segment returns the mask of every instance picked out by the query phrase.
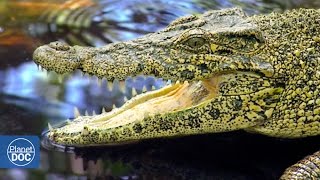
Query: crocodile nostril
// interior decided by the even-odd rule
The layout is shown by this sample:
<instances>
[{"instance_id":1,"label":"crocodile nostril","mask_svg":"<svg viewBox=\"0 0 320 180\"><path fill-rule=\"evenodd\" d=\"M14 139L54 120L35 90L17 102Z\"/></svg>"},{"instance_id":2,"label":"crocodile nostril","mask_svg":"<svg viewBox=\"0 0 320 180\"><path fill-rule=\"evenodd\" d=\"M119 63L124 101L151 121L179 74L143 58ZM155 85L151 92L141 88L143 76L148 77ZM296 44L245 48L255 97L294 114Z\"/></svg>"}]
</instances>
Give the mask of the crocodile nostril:
<instances>
[{"instance_id":1,"label":"crocodile nostril","mask_svg":"<svg viewBox=\"0 0 320 180\"><path fill-rule=\"evenodd\" d=\"M51 42L48 46L56 50L61 51L68 51L70 48L70 46L66 43L58 41L54 42Z\"/></svg>"}]
</instances>

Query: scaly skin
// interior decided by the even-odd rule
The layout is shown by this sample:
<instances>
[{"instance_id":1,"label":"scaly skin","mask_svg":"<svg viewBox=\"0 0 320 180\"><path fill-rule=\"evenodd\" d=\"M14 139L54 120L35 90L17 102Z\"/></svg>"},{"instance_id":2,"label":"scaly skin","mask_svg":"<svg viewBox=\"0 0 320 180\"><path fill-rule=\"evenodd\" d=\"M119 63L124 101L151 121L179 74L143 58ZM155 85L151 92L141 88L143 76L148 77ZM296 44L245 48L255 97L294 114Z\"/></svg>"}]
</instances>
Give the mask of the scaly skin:
<instances>
[{"instance_id":1,"label":"scaly skin","mask_svg":"<svg viewBox=\"0 0 320 180\"><path fill-rule=\"evenodd\" d=\"M320 65L320 11L303 9L290 11L280 14L274 13L248 17L239 9L228 9L217 11L211 11L199 16L189 16L181 18L173 22L165 29L128 42L115 43L99 48L92 48L76 46L70 46L60 42L55 42L38 48L34 53L34 61L45 69L59 73L70 73L79 68L86 73L111 81L115 79L123 80L127 77L141 74L188 82L175 84L156 91L137 96L128 102L122 107L111 112L93 116L80 116L66 126L51 130L48 136L51 140L57 143L75 146L86 146L120 144L144 139L169 137L205 133L225 132L240 129L276 137L289 138L296 138L320 135ZM294 168L288 168L282 179L300 178L299 173L291 173L304 169L303 178L319 178L319 152L307 160L299 162ZM314 164L313 168L301 168L310 164Z\"/></svg>"}]
</instances>

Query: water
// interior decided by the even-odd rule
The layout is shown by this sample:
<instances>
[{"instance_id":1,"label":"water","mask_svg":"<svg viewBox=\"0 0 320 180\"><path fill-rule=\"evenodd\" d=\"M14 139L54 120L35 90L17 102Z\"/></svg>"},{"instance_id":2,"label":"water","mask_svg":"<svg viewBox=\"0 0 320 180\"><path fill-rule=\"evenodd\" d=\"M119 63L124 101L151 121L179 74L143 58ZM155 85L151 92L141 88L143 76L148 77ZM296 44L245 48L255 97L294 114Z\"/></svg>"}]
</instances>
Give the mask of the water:
<instances>
[{"instance_id":1,"label":"water","mask_svg":"<svg viewBox=\"0 0 320 180\"><path fill-rule=\"evenodd\" d=\"M145 84L150 91L152 84L159 88L165 83L160 79L156 80L150 77L140 77L136 79L128 79L125 92L121 93L117 86L113 89L99 87L94 78L81 77L78 72L60 81L56 74L39 71L31 59L33 50L38 46L56 40L62 40L72 44L95 46L102 46L107 43L131 39L160 29L176 18L187 14L200 13L210 9L218 9L236 6L243 7L248 14L265 13L301 7L320 7L319 1L297 1L227 0L206 1L202 0L168 1L162 0L107 1L81 0L58 1L50 0L46 1L34 0L1 0L0 6L0 133L8 135L40 135L47 126L47 123L56 124L73 117L73 110L75 106L79 108L81 112L100 112L103 106L109 111L114 104L119 107L124 101L124 96L131 98L129 93L134 86L140 94ZM71 147L53 147L44 140L43 145L49 149L41 148L41 168L28 170L16 169L0 170L1 179L158 179L277 179L287 166L318 149L318 138L312 138L286 141L242 132L235 132L212 135L203 135L173 139L165 139L142 142L127 146L97 148L93 149L75 149Z\"/></svg>"}]
</instances>

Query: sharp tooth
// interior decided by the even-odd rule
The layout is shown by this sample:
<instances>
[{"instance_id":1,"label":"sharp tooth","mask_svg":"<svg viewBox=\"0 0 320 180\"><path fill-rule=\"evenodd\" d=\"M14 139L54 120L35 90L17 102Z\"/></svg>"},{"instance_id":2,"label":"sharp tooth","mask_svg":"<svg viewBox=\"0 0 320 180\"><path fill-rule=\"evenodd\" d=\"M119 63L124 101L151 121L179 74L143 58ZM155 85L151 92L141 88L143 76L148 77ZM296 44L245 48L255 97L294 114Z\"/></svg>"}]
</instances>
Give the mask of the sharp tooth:
<instances>
[{"instance_id":1,"label":"sharp tooth","mask_svg":"<svg viewBox=\"0 0 320 180\"><path fill-rule=\"evenodd\" d=\"M102 79L98 78L98 86L101 87L102 83Z\"/></svg>"},{"instance_id":2,"label":"sharp tooth","mask_svg":"<svg viewBox=\"0 0 320 180\"><path fill-rule=\"evenodd\" d=\"M102 78L101 81L101 88L102 86L103 90L108 90L108 88L106 82L107 82L106 78ZM105 89L105 88L106 88L107 89Z\"/></svg>"},{"instance_id":3,"label":"sharp tooth","mask_svg":"<svg viewBox=\"0 0 320 180\"><path fill-rule=\"evenodd\" d=\"M156 90L156 88L153 84L151 88L152 90Z\"/></svg>"},{"instance_id":4,"label":"sharp tooth","mask_svg":"<svg viewBox=\"0 0 320 180\"><path fill-rule=\"evenodd\" d=\"M106 113L106 111L104 107L102 109L102 113Z\"/></svg>"},{"instance_id":5,"label":"sharp tooth","mask_svg":"<svg viewBox=\"0 0 320 180\"><path fill-rule=\"evenodd\" d=\"M170 80L169 79L166 83L166 85L168 85L172 84L172 81Z\"/></svg>"},{"instance_id":6,"label":"sharp tooth","mask_svg":"<svg viewBox=\"0 0 320 180\"><path fill-rule=\"evenodd\" d=\"M175 85L176 84L180 84L180 80L176 81Z\"/></svg>"},{"instance_id":7,"label":"sharp tooth","mask_svg":"<svg viewBox=\"0 0 320 180\"><path fill-rule=\"evenodd\" d=\"M48 121L48 127L49 131L50 131L54 130L50 123Z\"/></svg>"},{"instance_id":8,"label":"sharp tooth","mask_svg":"<svg viewBox=\"0 0 320 180\"><path fill-rule=\"evenodd\" d=\"M58 82L61 83L63 82L63 77L64 79L63 75L60 75L59 73L58 78Z\"/></svg>"},{"instance_id":9,"label":"sharp tooth","mask_svg":"<svg viewBox=\"0 0 320 180\"><path fill-rule=\"evenodd\" d=\"M74 107L74 118L76 118L80 116L81 115L78 108L76 107Z\"/></svg>"},{"instance_id":10,"label":"sharp tooth","mask_svg":"<svg viewBox=\"0 0 320 180\"><path fill-rule=\"evenodd\" d=\"M124 97L124 102L127 102L128 100L128 99L125 95Z\"/></svg>"},{"instance_id":11,"label":"sharp tooth","mask_svg":"<svg viewBox=\"0 0 320 180\"><path fill-rule=\"evenodd\" d=\"M117 107L115 105L114 103L112 109L116 109Z\"/></svg>"},{"instance_id":12,"label":"sharp tooth","mask_svg":"<svg viewBox=\"0 0 320 180\"><path fill-rule=\"evenodd\" d=\"M147 90L146 86L145 85L142 90L143 93L148 91Z\"/></svg>"},{"instance_id":13,"label":"sharp tooth","mask_svg":"<svg viewBox=\"0 0 320 180\"><path fill-rule=\"evenodd\" d=\"M89 134L88 127L84 126L82 131L81 134L84 135L88 135Z\"/></svg>"},{"instance_id":14,"label":"sharp tooth","mask_svg":"<svg viewBox=\"0 0 320 180\"><path fill-rule=\"evenodd\" d=\"M107 87L109 91L112 91L113 89L113 82L109 81L108 80L107 85L109 87Z\"/></svg>"},{"instance_id":15,"label":"sharp tooth","mask_svg":"<svg viewBox=\"0 0 320 180\"><path fill-rule=\"evenodd\" d=\"M125 93L126 87L125 81L119 81L119 88L122 93Z\"/></svg>"},{"instance_id":16,"label":"sharp tooth","mask_svg":"<svg viewBox=\"0 0 320 180\"><path fill-rule=\"evenodd\" d=\"M136 96L138 94L135 88L133 86L132 91L132 97Z\"/></svg>"},{"instance_id":17,"label":"sharp tooth","mask_svg":"<svg viewBox=\"0 0 320 180\"><path fill-rule=\"evenodd\" d=\"M87 110L85 112L85 116L89 116L89 114Z\"/></svg>"}]
</instances>

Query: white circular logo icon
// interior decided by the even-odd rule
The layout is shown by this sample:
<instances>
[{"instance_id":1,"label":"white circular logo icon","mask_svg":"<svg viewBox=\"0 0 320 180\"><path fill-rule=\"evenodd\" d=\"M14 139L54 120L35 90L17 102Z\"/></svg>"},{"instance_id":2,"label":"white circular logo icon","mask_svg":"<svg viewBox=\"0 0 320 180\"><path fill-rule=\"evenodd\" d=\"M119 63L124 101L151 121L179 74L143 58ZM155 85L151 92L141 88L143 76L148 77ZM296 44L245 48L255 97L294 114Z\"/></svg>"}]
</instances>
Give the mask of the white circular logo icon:
<instances>
[{"instance_id":1,"label":"white circular logo icon","mask_svg":"<svg viewBox=\"0 0 320 180\"><path fill-rule=\"evenodd\" d=\"M22 138L18 138L14 140L8 145L7 151L7 155L9 159L14 165L19 166L25 166L32 162L35 156L35 150L34 146L28 139Z\"/></svg>"}]
</instances>

